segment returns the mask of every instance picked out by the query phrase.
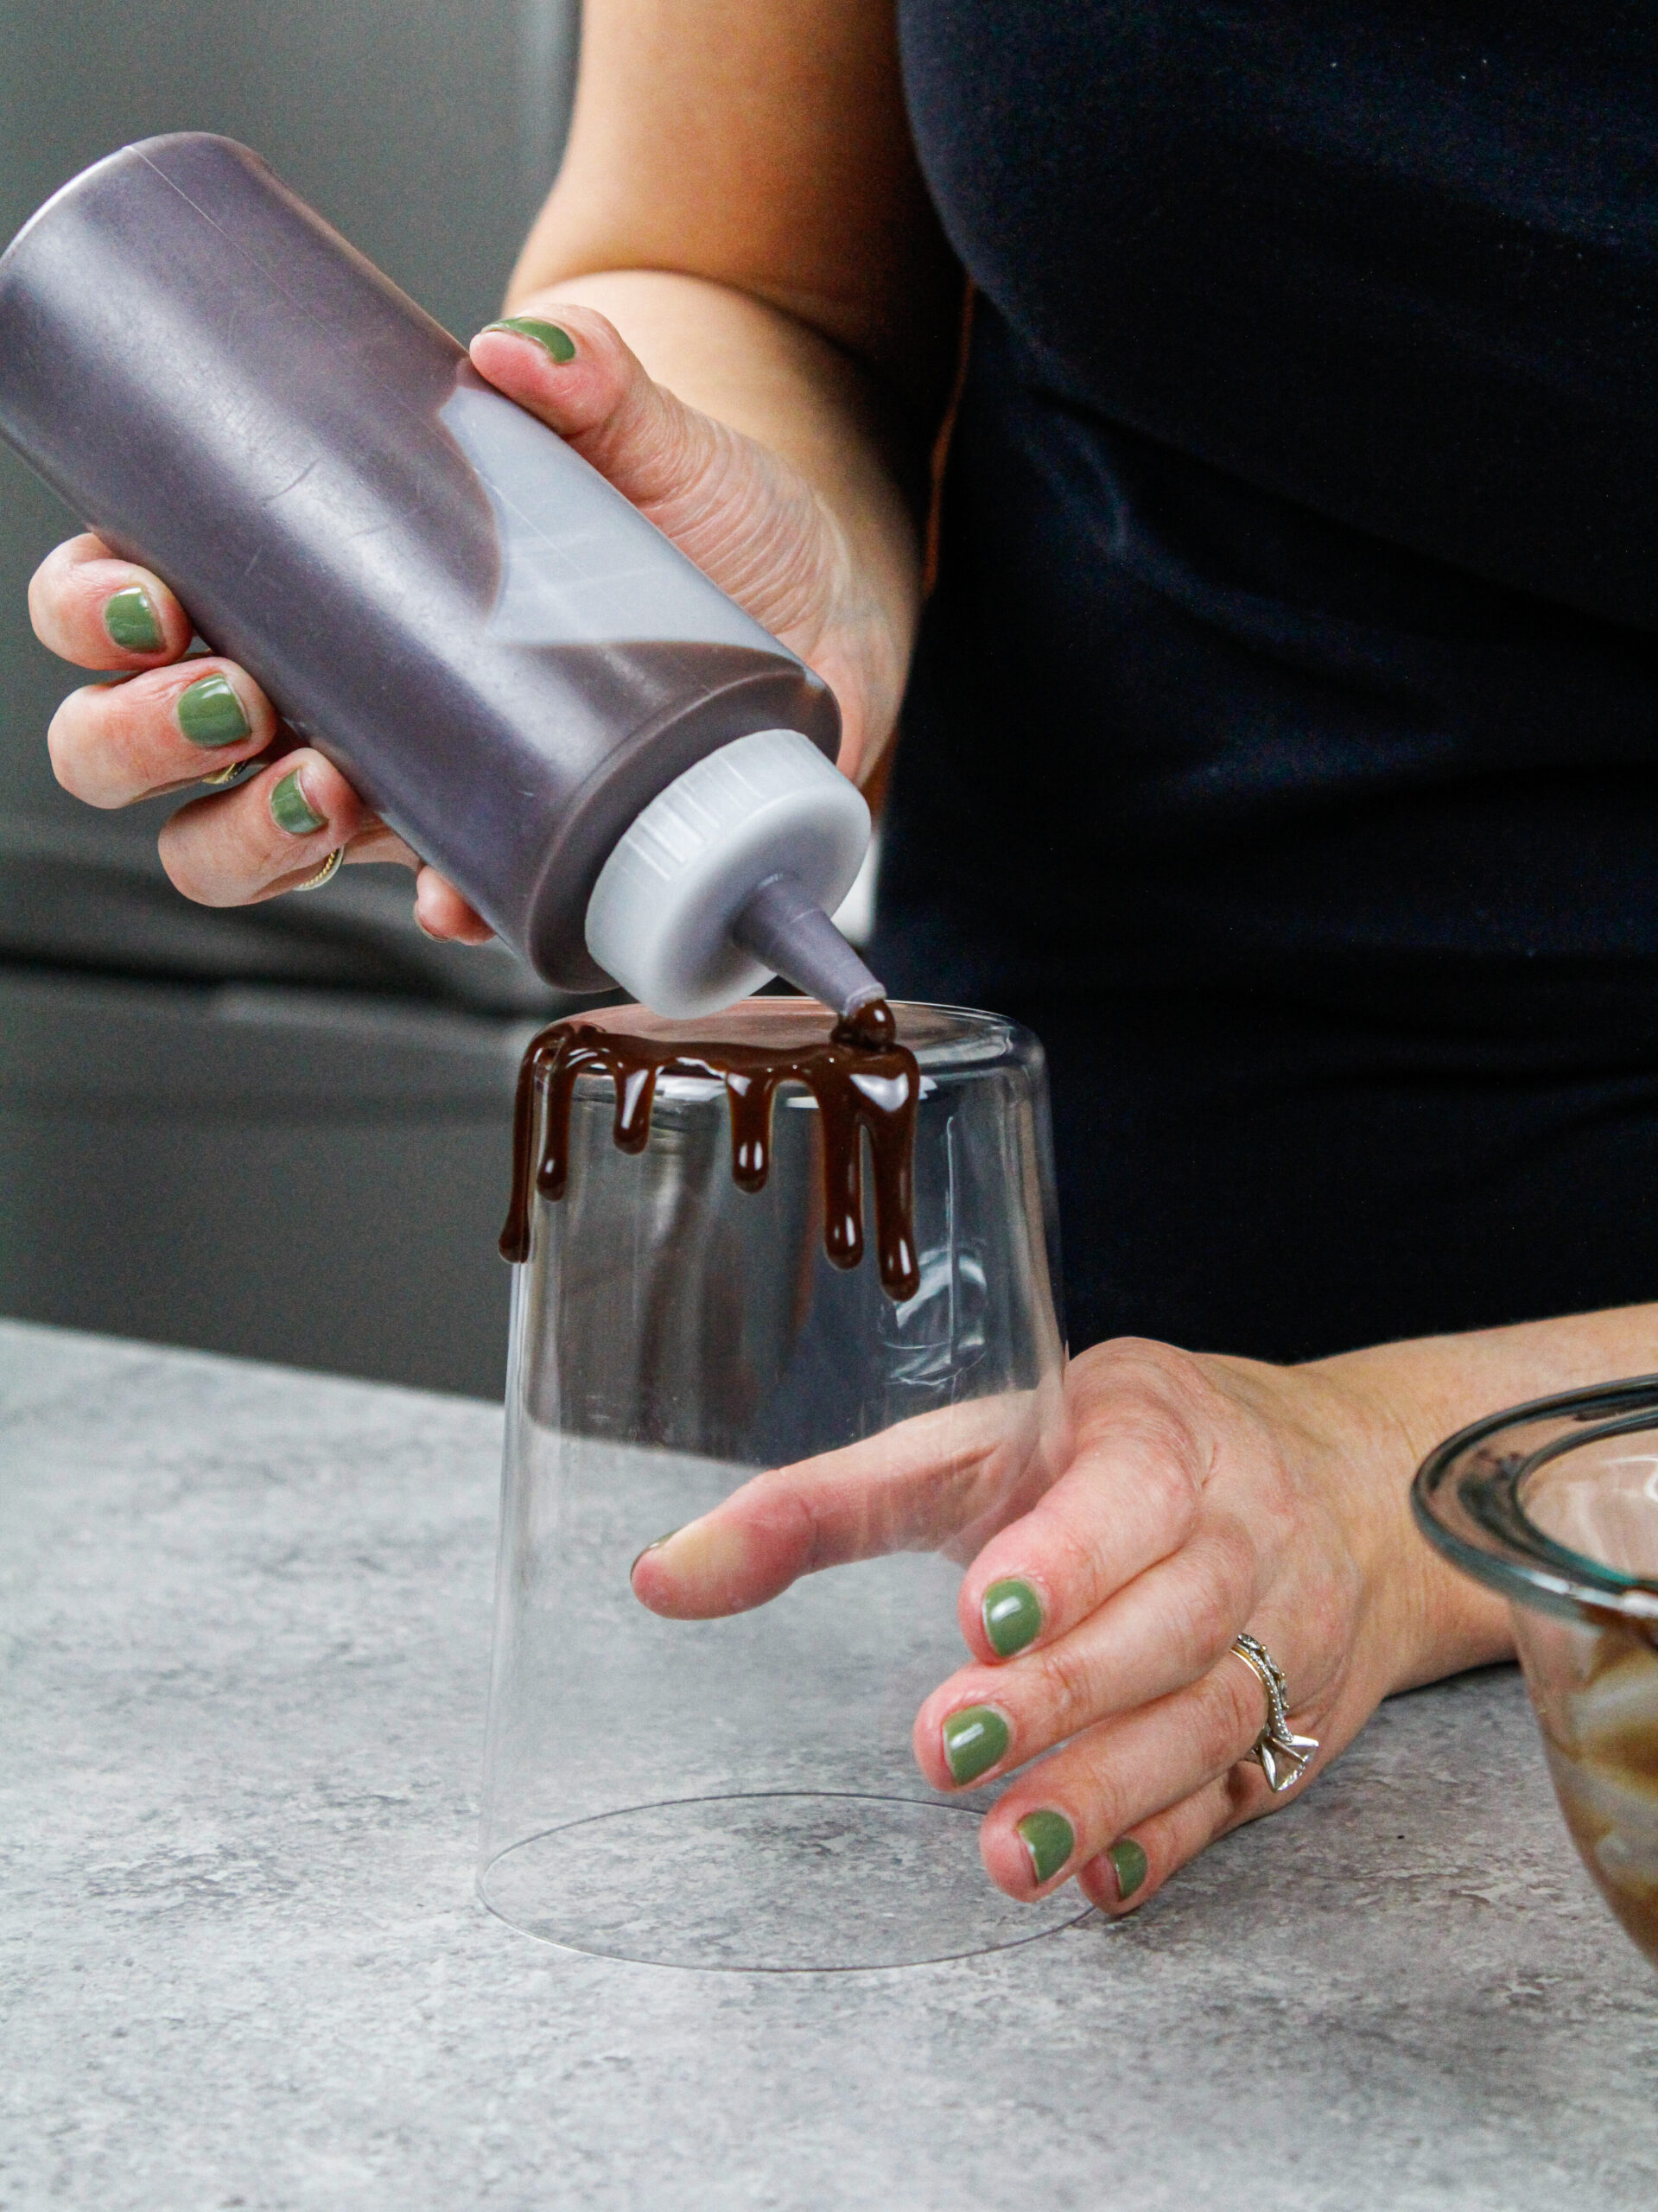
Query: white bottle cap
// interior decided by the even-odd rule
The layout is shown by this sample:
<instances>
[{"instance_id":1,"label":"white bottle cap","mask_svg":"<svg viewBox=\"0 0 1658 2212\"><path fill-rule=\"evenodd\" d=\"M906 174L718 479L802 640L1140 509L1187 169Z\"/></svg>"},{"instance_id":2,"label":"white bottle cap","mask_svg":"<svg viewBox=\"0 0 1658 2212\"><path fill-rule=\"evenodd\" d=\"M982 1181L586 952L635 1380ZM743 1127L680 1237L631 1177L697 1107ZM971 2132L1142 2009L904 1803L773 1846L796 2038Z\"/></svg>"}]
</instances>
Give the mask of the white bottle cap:
<instances>
[{"instance_id":1,"label":"white bottle cap","mask_svg":"<svg viewBox=\"0 0 1658 2212\"><path fill-rule=\"evenodd\" d=\"M670 1018L697 1018L716 1012L759 988L773 973L733 942L731 926L760 883L782 871L792 875L826 914L835 911L857 874L870 839L870 815L861 794L804 735L779 728L756 733L731 742L685 771L645 809L611 854L591 894L584 926L588 948L596 963L641 1003Z\"/></svg>"}]
</instances>

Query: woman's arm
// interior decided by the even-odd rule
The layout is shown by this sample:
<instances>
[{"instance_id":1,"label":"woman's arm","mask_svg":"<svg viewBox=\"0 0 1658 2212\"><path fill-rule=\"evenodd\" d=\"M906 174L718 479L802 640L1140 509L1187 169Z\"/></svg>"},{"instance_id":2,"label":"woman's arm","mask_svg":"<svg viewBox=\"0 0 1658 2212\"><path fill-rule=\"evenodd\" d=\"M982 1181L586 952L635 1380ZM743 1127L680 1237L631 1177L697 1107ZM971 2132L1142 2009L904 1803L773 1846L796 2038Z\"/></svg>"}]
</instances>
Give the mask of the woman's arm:
<instances>
[{"instance_id":1,"label":"woman's arm","mask_svg":"<svg viewBox=\"0 0 1658 2212\"><path fill-rule=\"evenodd\" d=\"M572 132L559 177L511 277L511 300L619 272L688 277L771 313L725 324L708 295L635 282L608 294L626 305L630 340L645 346L651 373L686 385L680 397L791 453L800 435L799 405L816 416L818 348L802 362L786 333L811 334L923 418L937 414L952 372L960 283L918 170L901 95L893 0L588 0ZM761 333L769 325L780 341L774 354Z\"/></svg>"},{"instance_id":2,"label":"woman's arm","mask_svg":"<svg viewBox=\"0 0 1658 2212\"><path fill-rule=\"evenodd\" d=\"M509 312L554 317L568 304L598 309L618 328L651 378L701 413L753 441L809 484L842 540L846 594L855 599L860 664L823 668L848 714L848 770L866 773L896 721L918 614L928 459L956 361L962 286L918 170L899 85L894 9L880 0L595 0L585 10L580 76L569 143L558 180L513 274ZM683 543L780 635L792 626L786 552L768 542L743 571L732 568L722 514L702 512L694 492L664 515Z\"/></svg>"},{"instance_id":3,"label":"woman's arm","mask_svg":"<svg viewBox=\"0 0 1658 2212\"><path fill-rule=\"evenodd\" d=\"M1650 1304L1366 1348L1284 1372L1332 1384L1354 1408L1365 1408L1367 1425L1382 1423L1394 1430L1394 1443L1379 1445L1382 1459L1405 1484L1439 1441L1479 1418L1534 1398L1624 1376L1658 1371L1658 1306ZM1493 1658L1513 1656L1505 1603L1450 1567L1409 1529L1422 1591L1422 1615L1413 1640L1413 1656L1388 1687L1405 1688Z\"/></svg>"}]
</instances>

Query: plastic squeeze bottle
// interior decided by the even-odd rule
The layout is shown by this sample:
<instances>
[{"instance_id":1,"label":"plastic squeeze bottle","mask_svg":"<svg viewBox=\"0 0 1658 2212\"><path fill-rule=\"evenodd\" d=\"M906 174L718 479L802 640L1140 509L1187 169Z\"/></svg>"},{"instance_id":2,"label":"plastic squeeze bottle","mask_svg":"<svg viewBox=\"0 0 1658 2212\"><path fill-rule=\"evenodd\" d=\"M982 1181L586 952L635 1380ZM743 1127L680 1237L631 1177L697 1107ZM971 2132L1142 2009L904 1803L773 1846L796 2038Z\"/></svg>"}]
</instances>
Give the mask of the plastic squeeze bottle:
<instances>
[{"instance_id":1,"label":"plastic squeeze bottle","mask_svg":"<svg viewBox=\"0 0 1658 2212\"><path fill-rule=\"evenodd\" d=\"M561 439L477 378L460 346L245 149L213 135L181 133L128 146L70 181L37 212L0 258L0 433L111 548L162 575L214 646L250 670L295 732L335 762L368 803L550 982L576 992L616 982L661 1014L710 1014L780 973L845 1016L882 991L827 918L850 887L869 840L866 803L835 767L839 710L823 682L739 607Z\"/></svg>"}]
</instances>

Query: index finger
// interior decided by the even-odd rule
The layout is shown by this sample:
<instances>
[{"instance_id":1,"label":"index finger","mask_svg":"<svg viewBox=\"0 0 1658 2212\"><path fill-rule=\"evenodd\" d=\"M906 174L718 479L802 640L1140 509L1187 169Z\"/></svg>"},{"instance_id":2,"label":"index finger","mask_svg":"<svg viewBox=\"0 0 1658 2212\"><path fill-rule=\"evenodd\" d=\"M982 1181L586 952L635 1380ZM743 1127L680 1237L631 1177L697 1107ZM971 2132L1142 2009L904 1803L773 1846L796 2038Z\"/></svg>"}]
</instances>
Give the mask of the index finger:
<instances>
[{"instance_id":1,"label":"index finger","mask_svg":"<svg viewBox=\"0 0 1658 2212\"><path fill-rule=\"evenodd\" d=\"M634 1594L652 1611L671 1618L707 1619L749 1610L778 1595L800 1576L829 1567L902 1550L940 1550L969 1559L995 1529L1026 1511L1053 1477L1051 1408L1044 1395L1025 1390L931 1411L852 1446L758 1475L708 1514L649 1548L633 1564Z\"/></svg>"},{"instance_id":2,"label":"index finger","mask_svg":"<svg viewBox=\"0 0 1658 2212\"><path fill-rule=\"evenodd\" d=\"M159 577L136 563L119 559L97 536L88 533L59 544L37 569L29 586L29 605L35 633L53 652L78 666L101 671L134 671L162 666L180 658L190 645L194 626L178 601Z\"/></svg>"}]
</instances>

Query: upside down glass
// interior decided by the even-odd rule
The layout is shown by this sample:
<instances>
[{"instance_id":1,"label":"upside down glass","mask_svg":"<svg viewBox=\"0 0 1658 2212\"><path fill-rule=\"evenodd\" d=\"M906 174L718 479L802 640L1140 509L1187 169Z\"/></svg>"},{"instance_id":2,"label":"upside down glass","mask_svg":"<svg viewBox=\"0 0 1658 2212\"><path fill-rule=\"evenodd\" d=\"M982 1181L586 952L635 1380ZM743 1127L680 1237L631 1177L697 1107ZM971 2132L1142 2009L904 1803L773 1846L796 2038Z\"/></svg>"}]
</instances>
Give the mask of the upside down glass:
<instances>
[{"instance_id":1,"label":"upside down glass","mask_svg":"<svg viewBox=\"0 0 1658 2212\"><path fill-rule=\"evenodd\" d=\"M1557 1796L1579 1853L1616 1916L1646 1956L1658 1966L1658 1378L1646 1377L1544 1399L1491 1417L1453 1436L1424 1463L1412 1499L1423 1531L1456 1564L1508 1598L1521 1658Z\"/></svg>"},{"instance_id":2,"label":"upside down glass","mask_svg":"<svg viewBox=\"0 0 1658 2212\"><path fill-rule=\"evenodd\" d=\"M915 1294L896 1301L883 1287L872 1233L858 1265L832 1264L825 1249L823 1113L810 1089L791 1082L776 1093L770 1173L758 1192L735 1182L725 1084L694 1058L702 1026L666 1024L632 1007L584 1017L604 1031L683 1040L689 1065L661 1073L642 1151L618 1147L613 1084L591 1073L574 1084L563 1196L535 1200L529 1258L517 1268L480 1880L484 1902L518 1927L582 1951L684 1967L765 1969L887 1967L1001 1948L1076 1919L1075 1895L1022 1905L994 1889L978 1860L976 1828L994 1790L940 1795L921 1778L910 1739L921 1700L969 1657L956 1618L962 1567L1051 1482L1063 1445L1063 1349L1054 1307L1056 1240L1044 1061L1034 1038L988 1014L908 1005L895 1010L919 1074L914 1156ZM702 1557L766 1551L769 1580L733 1581L727 1616L663 1618L635 1596L630 1574L643 1549L743 1491L697 1541ZM806 1001L768 998L720 1018L725 1033L767 1049L827 1033L829 1016Z\"/></svg>"}]
</instances>

